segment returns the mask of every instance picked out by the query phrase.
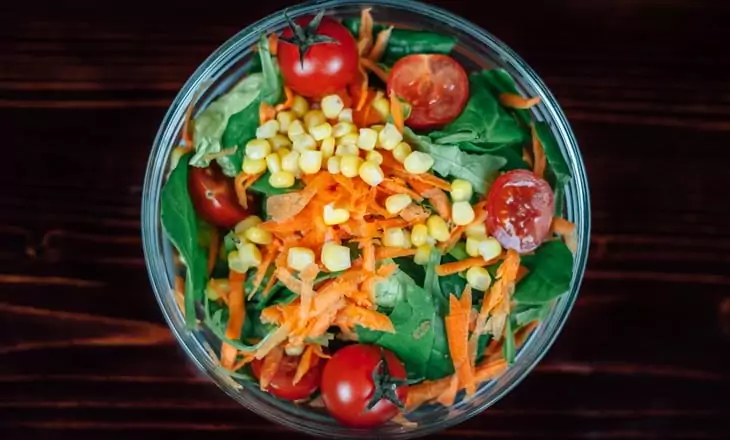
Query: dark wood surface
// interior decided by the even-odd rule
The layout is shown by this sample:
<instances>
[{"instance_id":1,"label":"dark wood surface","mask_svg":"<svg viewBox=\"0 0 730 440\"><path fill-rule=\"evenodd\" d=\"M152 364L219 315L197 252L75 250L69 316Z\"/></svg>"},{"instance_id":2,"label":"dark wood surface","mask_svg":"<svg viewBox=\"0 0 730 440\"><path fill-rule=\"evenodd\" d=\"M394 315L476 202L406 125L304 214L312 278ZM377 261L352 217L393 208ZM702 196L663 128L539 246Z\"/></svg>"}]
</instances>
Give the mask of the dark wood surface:
<instances>
[{"instance_id":1,"label":"dark wood surface","mask_svg":"<svg viewBox=\"0 0 730 440\"><path fill-rule=\"evenodd\" d=\"M0 2L0 125L3 135L0 181L0 437L17 439L76 438L235 438L285 432L243 409L194 372L164 324L149 286L141 249L139 215L141 184L149 148L162 116L180 86L207 55L241 27L291 2L281 1L152 2L135 0L108 3L88 0L69 2ZM536 69L563 105L581 145L591 184L594 226L589 267L578 303L559 340L538 368L507 397L485 413L436 437L531 438L730 438L730 213L727 151L730 146L729 3L688 0L545 0L533 2L489 1L479 13L471 1L442 1L437 3L471 19L506 42Z\"/></svg>"}]
</instances>

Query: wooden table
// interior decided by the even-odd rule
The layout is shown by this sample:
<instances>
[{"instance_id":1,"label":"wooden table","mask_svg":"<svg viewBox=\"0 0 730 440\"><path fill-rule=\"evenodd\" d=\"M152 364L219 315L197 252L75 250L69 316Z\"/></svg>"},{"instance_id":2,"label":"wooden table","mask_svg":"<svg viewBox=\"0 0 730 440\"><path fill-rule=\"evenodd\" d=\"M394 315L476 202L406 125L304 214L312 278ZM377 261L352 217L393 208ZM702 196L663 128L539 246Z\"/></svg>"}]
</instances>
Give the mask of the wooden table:
<instances>
[{"instance_id":1,"label":"wooden table","mask_svg":"<svg viewBox=\"0 0 730 440\"><path fill-rule=\"evenodd\" d=\"M194 372L165 325L149 287L141 249L139 215L142 179L149 149L159 123L179 87L211 51L245 25L293 1L244 1L190 2L128 0L111 4L85 0L70 2L2 2L0 9L0 124L3 134L0 200L0 438L162 438L174 433L181 438L226 439L285 432L243 409ZM625 438L730 438L730 267L730 247L727 150L730 146L729 7L726 1L664 0L542 0L531 2L485 1L486 12L476 12L473 0L437 2L491 31L522 55L546 81L566 111L581 146L591 183L594 227L589 268L576 307L560 338L543 362L514 392L482 415L436 437Z\"/></svg>"}]
</instances>

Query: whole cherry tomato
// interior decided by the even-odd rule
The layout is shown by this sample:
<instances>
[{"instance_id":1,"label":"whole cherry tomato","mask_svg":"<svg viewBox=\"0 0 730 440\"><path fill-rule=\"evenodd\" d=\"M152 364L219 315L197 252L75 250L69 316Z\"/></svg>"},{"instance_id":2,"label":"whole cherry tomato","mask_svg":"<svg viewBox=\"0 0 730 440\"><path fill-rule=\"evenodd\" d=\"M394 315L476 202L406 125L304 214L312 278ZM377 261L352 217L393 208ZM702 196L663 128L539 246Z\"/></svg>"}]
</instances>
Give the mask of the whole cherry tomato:
<instances>
[{"instance_id":1,"label":"whole cherry tomato","mask_svg":"<svg viewBox=\"0 0 730 440\"><path fill-rule=\"evenodd\" d=\"M203 168L191 166L189 170L188 183L188 188L193 205L197 213L206 221L212 225L227 229L233 228L236 224L250 215L250 211L242 207L238 200L235 190L233 180L224 175L217 163L212 162L210 166ZM249 207L254 205L249 203Z\"/></svg>"},{"instance_id":2,"label":"whole cherry tomato","mask_svg":"<svg viewBox=\"0 0 730 440\"><path fill-rule=\"evenodd\" d=\"M285 355L280 363L276 373L272 379L266 391L279 398L293 401L307 398L318 389L322 371L322 361L311 367L298 383L294 384L293 382L300 357L297 357ZM254 360L252 363L252 369L255 376L260 379L263 360Z\"/></svg>"}]
</instances>

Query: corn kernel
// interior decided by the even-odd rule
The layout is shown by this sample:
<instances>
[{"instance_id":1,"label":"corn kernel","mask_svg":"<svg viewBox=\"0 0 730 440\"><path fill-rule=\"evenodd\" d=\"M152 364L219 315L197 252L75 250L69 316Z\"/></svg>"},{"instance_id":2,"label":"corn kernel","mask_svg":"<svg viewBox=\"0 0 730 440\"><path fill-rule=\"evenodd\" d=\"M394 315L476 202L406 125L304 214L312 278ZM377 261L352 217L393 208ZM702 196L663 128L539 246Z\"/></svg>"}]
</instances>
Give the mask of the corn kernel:
<instances>
[{"instance_id":1,"label":"corn kernel","mask_svg":"<svg viewBox=\"0 0 730 440\"><path fill-rule=\"evenodd\" d=\"M238 248L238 258L242 266L246 268L246 271L252 267L255 267L261 264L262 260L262 255L260 251L256 245L252 243L248 243Z\"/></svg>"},{"instance_id":2,"label":"corn kernel","mask_svg":"<svg viewBox=\"0 0 730 440\"><path fill-rule=\"evenodd\" d=\"M327 122L313 127L309 130L311 135L313 136L316 141L321 141L331 136L332 132L332 126Z\"/></svg>"},{"instance_id":3,"label":"corn kernel","mask_svg":"<svg viewBox=\"0 0 730 440\"><path fill-rule=\"evenodd\" d=\"M378 137L378 133L371 129L367 128L359 129L359 134L357 144L358 148L368 151L373 150L377 141Z\"/></svg>"},{"instance_id":4,"label":"corn kernel","mask_svg":"<svg viewBox=\"0 0 730 440\"><path fill-rule=\"evenodd\" d=\"M273 241L273 237L272 233L258 226L252 226L245 231L244 236L251 242L260 245L268 245Z\"/></svg>"},{"instance_id":5,"label":"corn kernel","mask_svg":"<svg viewBox=\"0 0 730 440\"><path fill-rule=\"evenodd\" d=\"M429 238L428 231L428 227L424 224L417 224L412 227L411 234L411 240L413 244L418 247L422 246L427 243L427 239Z\"/></svg>"},{"instance_id":6,"label":"corn kernel","mask_svg":"<svg viewBox=\"0 0 730 440\"><path fill-rule=\"evenodd\" d=\"M339 174L340 172L340 157L336 156L334 156L327 159L327 169L330 174Z\"/></svg>"},{"instance_id":7,"label":"corn kernel","mask_svg":"<svg viewBox=\"0 0 730 440\"><path fill-rule=\"evenodd\" d=\"M343 122L353 122L353 110L350 108L346 108L342 110L338 116L338 121Z\"/></svg>"},{"instance_id":8,"label":"corn kernel","mask_svg":"<svg viewBox=\"0 0 730 440\"><path fill-rule=\"evenodd\" d=\"M241 273L247 272L249 268L247 267L240 261L239 252L238 250L234 250L229 253L227 257L229 269Z\"/></svg>"},{"instance_id":9,"label":"corn kernel","mask_svg":"<svg viewBox=\"0 0 730 440\"><path fill-rule=\"evenodd\" d=\"M281 159L282 159L292 152L291 151L290 149L286 147L283 147L278 150L276 150L277 155L279 155Z\"/></svg>"},{"instance_id":10,"label":"corn kernel","mask_svg":"<svg viewBox=\"0 0 730 440\"><path fill-rule=\"evenodd\" d=\"M256 130L256 137L259 139L269 139L275 136L279 131L280 126L278 120L270 120L259 126Z\"/></svg>"},{"instance_id":11,"label":"corn kernel","mask_svg":"<svg viewBox=\"0 0 730 440\"><path fill-rule=\"evenodd\" d=\"M293 141L295 137L302 135L306 133L303 124L300 120L296 120L291 122L288 128L287 133L289 139Z\"/></svg>"},{"instance_id":12,"label":"corn kernel","mask_svg":"<svg viewBox=\"0 0 730 440\"><path fill-rule=\"evenodd\" d=\"M344 108L344 103L340 96L336 95L325 96L321 101L321 107L324 114L327 119L336 119Z\"/></svg>"},{"instance_id":13,"label":"corn kernel","mask_svg":"<svg viewBox=\"0 0 730 440\"><path fill-rule=\"evenodd\" d=\"M388 228L383 232L383 236L381 240L384 246L393 247L404 247L405 241L404 232L402 228Z\"/></svg>"},{"instance_id":14,"label":"corn kernel","mask_svg":"<svg viewBox=\"0 0 730 440\"><path fill-rule=\"evenodd\" d=\"M491 281L491 277L489 273L486 268L480 267L470 267L466 272L466 278L469 285L474 289L482 291L486 291L490 287Z\"/></svg>"},{"instance_id":15,"label":"corn kernel","mask_svg":"<svg viewBox=\"0 0 730 440\"><path fill-rule=\"evenodd\" d=\"M397 214L412 203L412 199L409 195L405 194L395 194L386 198L385 203L385 207L387 211L391 214Z\"/></svg>"},{"instance_id":16,"label":"corn kernel","mask_svg":"<svg viewBox=\"0 0 730 440\"><path fill-rule=\"evenodd\" d=\"M301 134L303 135L296 136L293 140L293 150L299 151L300 153L306 150L313 150L317 148L317 144L314 138L309 134Z\"/></svg>"},{"instance_id":17,"label":"corn kernel","mask_svg":"<svg viewBox=\"0 0 730 440\"><path fill-rule=\"evenodd\" d=\"M472 237L478 240L482 240L487 238L487 234L486 225L483 221L478 223L475 223L468 226L465 230L465 235L468 237Z\"/></svg>"},{"instance_id":18,"label":"corn kernel","mask_svg":"<svg viewBox=\"0 0 730 440\"><path fill-rule=\"evenodd\" d=\"M243 172L250 175L262 173L266 171L267 165L265 159L253 159L249 157L245 157L243 161L242 168Z\"/></svg>"},{"instance_id":19,"label":"corn kernel","mask_svg":"<svg viewBox=\"0 0 730 440\"><path fill-rule=\"evenodd\" d=\"M491 260L499 256L502 252L502 246L496 238L492 237L487 238L479 243L479 254L486 260Z\"/></svg>"},{"instance_id":20,"label":"corn kernel","mask_svg":"<svg viewBox=\"0 0 730 440\"><path fill-rule=\"evenodd\" d=\"M323 264L328 271L333 272L345 270L351 267L350 250L348 247L342 246L335 243L328 242L323 245L321 253L321 260Z\"/></svg>"},{"instance_id":21,"label":"corn kernel","mask_svg":"<svg viewBox=\"0 0 730 440\"><path fill-rule=\"evenodd\" d=\"M467 254L472 257L476 257L480 256L479 247L481 243L486 237L484 238L471 237L467 237L465 246Z\"/></svg>"},{"instance_id":22,"label":"corn kernel","mask_svg":"<svg viewBox=\"0 0 730 440\"><path fill-rule=\"evenodd\" d=\"M375 150L371 151L369 151L366 155L366 160L369 161L376 163L379 165L382 165L384 159L381 153Z\"/></svg>"},{"instance_id":23,"label":"corn kernel","mask_svg":"<svg viewBox=\"0 0 730 440\"><path fill-rule=\"evenodd\" d=\"M275 173L271 174L269 178L269 183L272 187L277 188L288 188L294 185L295 181L295 176L293 173L286 171L282 171Z\"/></svg>"},{"instance_id":24,"label":"corn kernel","mask_svg":"<svg viewBox=\"0 0 730 440\"><path fill-rule=\"evenodd\" d=\"M273 150L277 152L283 148L289 148L292 144L290 139L286 136L282 134L278 134L268 140Z\"/></svg>"},{"instance_id":25,"label":"corn kernel","mask_svg":"<svg viewBox=\"0 0 730 440\"><path fill-rule=\"evenodd\" d=\"M329 226L337 225L344 223L348 221L350 217L350 213L347 209L341 208L335 208L334 203L330 203L325 205L323 209L323 215L324 223Z\"/></svg>"},{"instance_id":26,"label":"corn kernel","mask_svg":"<svg viewBox=\"0 0 730 440\"><path fill-rule=\"evenodd\" d=\"M352 133L356 133L357 129L355 125L350 121L340 121L333 126L332 131L332 135L336 138L341 138L347 135Z\"/></svg>"},{"instance_id":27,"label":"corn kernel","mask_svg":"<svg viewBox=\"0 0 730 440\"><path fill-rule=\"evenodd\" d=\"M427 220L427 224L429 235L435 239L440 242L444 242L448 240L450 236L450 232L446 223L444 219L437 215L431 215Z\"/></svg>"},{"instance_id":28,"label":"corn kernel","mask_svg":"<svg viewBox=\"0 0 730 440\"><path fill-rule=\"evenodd\" d=\"M327 159L334 155L335 151L335 139L332 137L328 137L321 141L320 147L320 151L322 152L324 159Z\"/></svg>"},{"instance_id":29,"label":"corn kernel","mask_svg":"<svg viewBox=\"0 0 730 440\"><path fill-rule=\"evenodd\" d=\"M335 156L339 156L352 155L359 156L359 150L356 145L350 144L341 144L336 147L335 152Z\"/></svg>"},{"instance_id":30,"label":"corn kernel","mask_svg":"<svg viewBox=\"0 0 730 440\"><path fill-rule=\"evenodd\" d=\"M263 139L253 139L246 144L245 149L245 155L252 159L264 159L271 151L271 145L267 140Z\"/></svg>"},{"instance_id":31,"label":"corn kernel","mask_svg":"<svg viewBox=\"0 0 730 440\"><path fill-rule=\"evenodd\" d=\"M281 163L281 158L278 153L272 153L267 156L265 160L267 165L267 167L270 173L274 173L282 170Z\"/></svg>"},{"instance_id":32,"label":"corn kernel","mask_svg":"<svg viewBox=\"0 0 730 440\"><path fill-rule=\"evenodd\" d=\"M315 254L311 249L303 247L293 247L288 250L287 259L287 265L290 269L298 271L302 271L309 265L315 263Z\"/></svg>"},{"instance_id":33,"label":"corn kernel","mask_svg":"<svg viewBox=\"0 0 730 440\"><path fill-rule=\"evenodd\" d=\"M404 162L404 167L409 173L414 174L421 174L427 172L434 164L434 160L431 156L426 153L421 152L417 151L412 151L406 158Z\"/></svg>"},{"instance_id":34,"label":"corn kernel","mask_svg":"<svg viewBox=\"0 0 730 440\"><path fill-rule=\"evenodd\" d=\"M405 142L400 142L393 150L393 155L395 159L399 162L403 163L406 159L412 152L410 145Z\"/></svg>"},{"instance_id":35,"label":"corn kernel","mask_svg":"<svg viewBox=\"0 0 730 440\"><path fill-rule=\"evenodd\" d=\"M262 223L262 219L257 216L248 216L243 220L237 223L234 228L234 232L237 234L241 234L250 228L259 224Z\"/></svg>"},{"instance_id":36,"label":"corn kernel","mask_svg":"<svg viewBox=\"0 0 730 440\"><path fill-rule=\"evenodd\" d=\"M345 177L352 178L358 176L360 166L363 161L359 156L351 155L345 155L341 156L340 167L341 172Z\"/></svg>"},{"instance_id":37,"label":"corn kernel","mask_svg":"<svg viewBox=\"0 0 730 440\"><path fill-rule=\"evenodd\" d=\"M288 356L296 357L301 356L304 350L304 346L305 345L302 344L298 345L286 345L284 349L285 354Z\"/></svg>"},{"instance_id":38,"label":"corn kernel","mask_svg":"<svg viewBox=\"0 0 730 440\"><path fill-rule=\"evenodd\" d=\"M384 174L378 163L366 161L361 164L358 171L359 176L363 181L371 186L376 186L380 184L384 179Z\"/></svg>"},{"instance_id":39,"label":"corn kernel","mask_svg":"<svg viewBox=\"0 0 730 440\"><path fill-rule=\"evenodd\" d=\"M414 256L414 263L421 265L426 265L429 263L431 250L431 246L427 244L417 246L416 252Z\"/></svg>"},{"instance_id":40,"label":"corn kernel","mask_svg":"<svg viewBox=\"0 0 730 440\"><path fill-rule=\"evenodd\" d=\"M279 133L287 133L289 125L297 118L296 114L292 111L282 111L277 113L276 119L279 124Z\"/></svg>"},{"instance_id":41,"label":"corn kernel","mask_svg":"<svg viewBox=\"0 0 730 440\"><path fill-rule=\"evenodd\" d=\"M291 110L293 111L296 116L300 118L304 116L309 110L309 104L305 98L299 95L295 95Z\"/></svg>"},{"instance_id":42,"label":"corn kernel","mask_svg":"<svg viewBox=\"0 0 730 440\"><path fill-rule=\"evenodd\" d=\"M452 201L456 202L465 201L469 201L473 194L473 190L472 186L470 182L462 179L455 179L451 184L451 189L450 193L451 195Z\"/></svg>"},{"instance_id":43,"label":"corn kernel","mask_svg":"<svg viewBox=\"0 0 730 440\"><path fill-rule=\"evenodd\" d=\"M323 160L323 156L321 151L313 150L305 150L300 153L299 164L299 168L306 174L313 174L318 173L321 169Z\"/></svg>"},{"instance_id":44,"label":"corn kernel","mask_svg":"<svg viewBox=\"0 0 730 440\"><path fill-rule=\"evenodd\" d=\"M376 98L372 101L371 105L376 112L381 116L383 120L387 119L390 113L390 107L388 99L381 96Z\"/></svg>"},{"instance_id":45,"label":"corn kernel","mask_svg":"<svg viewBox=\"0 0 730 440\"><path fill-rule=\"evenodd\" d=\"M311 110L305 114L303 120L305 127L308 131L317 126L327 122L327 119L322 111L323 110Z\"/></svg>"},{"instance_id":46,"label":"corn kernel","mask_svg":"<svg viewBox=\"0 0 730 440\"><path fill-rule=\"evenodd\" d=\"M298 162L299 164L300 153L297 151L292 151L281 159L282 169L284 171L295 174L299 172L299 167Z\"/></svg>"},{"instance_id":47,"label":"corn kernel","mask_svg":"<svg viewBox=\"0 0 730 440\"><path fill-rule=\"evenodd\" d=\"M378 133L379 133L383 130L384 126L385 125L379 124L374 124L376 125L372 125L370 128Z\"/></svg>"},{"instance_id":48,"label":"corn kernel","mask_svg":"<svg viewBox=\"0 0 730 440\"><path fill-rule=\"evenodd\" d=\"M407 249L413 247L411 236L411 232L409 230L405 229L404 230L403 234L404 238L404 242L403 247Z\"/></svg>"},{"instance_id":49,"label":"corn kernel","mask_svg":"<svg viewBox=\"0 0 730 440\"><path fill-rule=\"evenodd\" d=\"M475 215L474 211L472 207L469 202L465 201L461 201L452 203L452 219L455 225L464 226L469 224L474 221Z\"/></svg>"},{"instance_id":50,"label":"corn kernel","mask_svg":"<svg viewBox=\"0 0 730 440\"><path fill-rule=\"evenodd\" d=\"M378 133L379 146L386 150L393 150L402 142L403 138L402 134L398 130L393 124L387 123L382 130Z\"/></svg>"},{"instance_id":51,"label":"corn kernel","mask_svg":"<svg viewBox=\"0 0 730 440\"><path fill-rule=\"evenodd\" d=\"M359 139L359 134L357 133L350 133L342 137L337 140L337 145L352 145L356 147Z\"/></svg>"}]
</instances>

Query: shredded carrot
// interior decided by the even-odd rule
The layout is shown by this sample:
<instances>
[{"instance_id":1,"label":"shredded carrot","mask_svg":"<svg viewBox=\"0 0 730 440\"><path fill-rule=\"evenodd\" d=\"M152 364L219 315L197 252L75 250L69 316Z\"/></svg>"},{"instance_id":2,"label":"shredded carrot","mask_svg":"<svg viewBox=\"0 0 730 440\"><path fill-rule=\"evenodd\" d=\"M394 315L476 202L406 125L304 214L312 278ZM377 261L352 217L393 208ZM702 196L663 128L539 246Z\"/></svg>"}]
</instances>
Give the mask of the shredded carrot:
<instances>
[{"instance_id":1,"label":"shredded carrot","mask_svg":"<svg viewBox=\"0 0 730 440\"><path fill-rule=\"evenodd\" d=\"M357 289L357 283L352 281L341 278L329 283L318 290L315 296L313 310L312 314L316 316L321 314L328 310L349 292Z\"/></svg>"},{"instance_id":2,"label":"shredded carrot","mask_svg":"<svg viewBox=\"0 0 730 440\"><path fill-rule=\"evenodd\" d=\"M277 278L276 277L272 275L266 285L263 291L262 292L262 298L266 298L271 290L275 284L277 280Z\"/></svg>"},{"instance_id":3,"label":"shredded carrot","mask_svg":"<svg viewBox=\"0 0 730 440\"><path fill-rule=\"evenodd\" d=\"M394 26L391 26L379 32L376 38L375 43L367 57L369 61L378 62L382 57L384 53L386 48Z\"/></svg>"},{"instance_id":4,"label":"shredded carrot","mask_svg":"<svg viewBox=\"0 0 730 440\"><path fill-rule=\"evenodd\" d=\"M384 279L395 273L396 270L398 270L398 265L394 263L393 264L389 264L380 266L377 271L377 276Z\"/></svg>"},{"instance_id":5,"label":"shredded carrot","mask_svg":"<svg viewBox=\"0 0 730 440\"><path fill-rule=\"evenodd\" d=\"M384 71L381 67L377 65L377 63L367 58L360 58L360 62L363 67L368 70L374 73L380 79L384 82L388 82L388 73Z\"/></svg>"},{"instance_id":6,"label":"shredded carrot","mask_svg":"<svg viewBox=\"0 0 730 440\"><path fill-rule=\"evenodd\" d=\"M300 320L305 321L309 316L312 303L312 299L314 294L313 285L314 280L319 272L319 267L315 264L309 264L300 274L301 285L300 298Z\"/></svg>"},{"instance_id":7,"label":"shredded carrot","mask_svg":"<svg viewBox=\"0 0 730 440\"><path fill-rule=\"evenodd\" d=\"M507 251L504 261L497 270L497 275L498 279L485 294L480 311L478 321L477 328L483 328L482 324L486 322L488 316L492 309L507 296L512 294L520 264L520 257L515 251L511 249Z\"/></svg>"},{"instance_id":8,"label":"shredded carrot","mask_svg":"<svg viewBox=\"0 0 730 440\"><path fill-rule=\"evenodd\" d=\"M263 359L259 381L261 390L265 391L276 374L283 358L284 352L282 346L277 346L270 351Z\"/></svg>"},{"instance_id":9,"label":"shredded carrot","mask_svg":"<svg viewBox=\"0 0 730 440\"><path fill-rule=\"evenodd\" d=\"M394 258L410 256L415 255L417 249L413 248L389 247L376 247L375 250L375 259L380 260Z\"/></svg>"},{"instance_id":10,"label":"shredded carrot","mask_svg":"<svg viewBox=\"0 0 730 440\"><path fill-rule=\"evenodd\" d=\"M389 98L390 98L390 108L391 114L393 118L394 124L398 130L398 131L402 133L404 129L405 119L402 104L395 93L396 92L391 91ZM386 80L387 83L387 77Z\"/></svg>"},{"instance_id":11,"label":"shredded carrot","mask_svg":"<svg viewBox=\"0 0 730 440\"><path fill-rule=\"evenodd\" d=\"M424 199L419 193L409 188L404 184L399 183L392 178L385 178L378 186L378 188L387 191L392 194L405 194L410 196L414 201L419 202L423 201Z\"/></svg>"},{"instance_id":12,"label":"shredded carrot","mask_svg":"<svg viewBox=\"0 0 730 440\"><path fill-rule=\"evenodd\" d=\"M252 298L258 290L269 268L273 262L276 256L278 250L278 246L272 246L270 245L265 248L264 253L261 264L256 268L256 273L253 280L253 288L249 294L248 299ZM273 274L271 278L275 278Z\"/></svg>"},{"instance_id":13,"label":"shredded carrot","mask_svg":"<svg viewBox=\"0 0 730 440\"><path fill-rule=\"evenodd\" d=\"M520 348L524 344L531 333L538 326L539 322L535 320L527 324L518 331L515 335L515 347Z\"/></svg>"},{"instance_id":14,"label":"shredded carrot","mask_svg":"<svg viewBox=\"0 0 730 440\"><path fill-rule=\"evenodd\" d=\"M235 364L230 368L230 371L236 372L237 371L249 363L253 361L254 357L252 353L245 353L241 352L240 354L242 355L242 359Z\"/></svg>"},{"instance_id":15,"label":"shredded carrot","mask_svg":"<svg viewBox=\"0 0 730 440\"><path fill-rule=\"evenodd\" d=\"M361 63L358 65L359 75L359 93L357 103L355 110L358 112L362 110L365 106L367 102L369 93L368 92L368 77Z\"/></svg>"},{"instance_id":16,"label":"shredded carrot","mask_svg":"<svg viewBox=\"0 0 730 440\"><path fill-rule=\"evenodd\" d=\"M531 168L533 168L533 160L528 150L526 150L528 149L523 147L522 152L522 158L525 163Z\"/></svg>"},{"instance_id":17,"label":"shredded carrot","mask_svg":"<svg viewBox=\"0 0 730 440\"><path fill-rule=\"evenodd\" d=\"M423 382L409 387L406 403L406 408L413 409L423 404L435 399L449 388L452 379L450 375L441 379Z\"/></svg>"},{"instance_id":18,"label":"shredded carrot","mask_svg":"<svg viewBox=\"0 0 730 440\"><path fill-rule=\"evenodd\" d=\"M318 344L310 344L310 345L313 349L313 353L318 357L321 359L327 359L331 358L331 356L327 354L322 350L322 346Z\"/></svg>"},{"instance_id":19,"label":"shredded carrot","mask_svg":"<svg viewBox=\"0 0 730 440\"><path fill-rule=\"evenodd\" d=\"M269 44L269 50L271 55L276 56L278 52L278 36L273 33L269 36L268 40Z\"/></svg>"},{"instance_id":20,"label":"shredded carrot","mask_svg":"<svg viewBox=\"0 0 730 440\"><path fill-rule=\"evenodd\" d=\"M419 205L414 204L410 204L399 213L400 217L411 225L425 222L430 217L431 213L430 211Z\"/></svg>"},{"instance_id":21,"label":"shredded carrot","mask_svg":"<svg viewBox=\"0 0 730 440\"><path fill-rule=\"evenodd\" d=\"M245 298L244 285L247 275L231 270L229 277L229 319L226 327L225 334L227 338L234 340L240 337L243 325L245 321ZM221 348L221 365L225 368L230 368L234 364L238 350L224 341Z\"/></svg>"},{"instance_id":22,"label":"shredded carrot","mask_svg":"<svg viewBox=\"0 0 730 440\"><path fill-rule=\"evenodd\" d=\"M436 401L444 406L448 407L452 406L455 400L459 388L458 384L459 382L457 374L450 376L447 388L437 397Z\"/></svg>"},{"instance_id":23,"label":"shredded carrot","mask_svg":"<svg viewBox=\"0 0 730 440\"><path fill-rule=\"evenodd\" d=\"M300 294L302 289L302 282L296 279L291 272L287 268L283 267L278 267L275 273L276 277L283 283L285 287L296 294Z\"/></svg>"},{"instance_id":24,"label":"shredded carrot","mask_svg":"<svg viewBox=\"0 0 730 440\"><path fill-rule=\"evenodd\" d=\"M528 109L540 103L541 99L540 97L526 98L516 94L510 93L501 93L499 96L499 100L502 105L506 107L517 109Z\"/></svg>"},{"instance_id":25,"label":"shredded carrot","mask_svg":"<svg viewBox=\"0 0 730 440\"><path fill-rule=\"evenodd\" d=\"M500 359L484 363L482 363L475 368L475 377L476 383L480 384L487 381L495 378L502 374L507 368L507 364L504 359Z\"/></svg>"},{"instance_id":26,"label":"shredded carrot","mask_svg":"<svg viewBox=\"0 0 730 440\"><path fill-rule=\"evenodd\" d=\"M256 182L264 173L260 173L251 175L241 172L235 177L234 182L234 187L237 197L239 204L244 208L248 208L248 197L247 192L248 188Z\"/></svg>"},{"instance_id":27,"label":"shredded carrot","mask_svg":"<svg viewBox=\"0 0 730 440\"><path fill-rule=\"evenodd\" d=\"M262 125L266 122L275 118L276 114L276 109L269 104L265 102L261 102L259 110L259 124Z\"/></svg>"},{"instance_id":28,"label":"shredded carrot","mask_svg":"<svg viewBox=\"0 0 730 440\"><path fill-rule=\"evenodd\" d=\"M275 330L258 349L255 353L255 357L259 360L264 358L270 351L279 345L286 340L291 331L291 324L285 322Z\"/></svg>"},{"instance_id":29,"label":"shredded carrot","mask_svg":"<svg viewBox=\"0 0 730 440\"><path fill-rule=\"evenodd\" d=\"M319 358L314 355L314 351L310 343L304 350L300 358L300 360L297 366L296 372L292 382L295 385L304 377L309 370L319 362Z\"/></svg>"},{"instance_id":30,"label":"shredded carrot","mask_svg":"<svg viewBox=\"0 0 730 440\"><path fill-rule=\"evenodd\" d=\"M428 198L425 193L434 188L445 191L451 191L451 184L445 180L441 179L434 175L429 173L424 173L416 175L409 174L403 168L401 172L396 166L395 168L399 175L403 176L409 184L412 187L423 196Z\"/></svg>"},{"instance_id":31,"label":"shredded carrot","mask_svg":"<svg viewBox=\"0 0 730 440\"><path fill-rule=\"evenodd\" d=\"M295 100L295 95L289 87L285 86L284 88L285 96L285 102L277 105L275 108L276 111L281 111L290 109L293 105Z\"/></svg>"},{"instance_id":32,"label":"shredded carrot","mask_svg":"<svg viewBox=\"0 0 730 440\"><path fill-rule=\"evenodd\" d=\"M465 259L449 263L446 263L436 266L435 271L438 276L448 276L468 269L474 267L485 267L498 261L500 257L494 258L496 259L486 260L481 257L471 257Z\"/></svg>"},{"instance_id":33,"label":"shredded carrot","mask_svg":"<svg viewBox=\"0 0 730 440\"><path fill-rule=\"evenodd\" d=\"M470 395L475 392L475 388L473 366L470 359L469 352L469 312L471 307L466 308L462 307L462 303L452 294L450 297L450 308L449 313L444 319L450 355L454 366L455 374L458 378L458 385L467 389L467 394ZM471 303L471 294L470 290L465 290L463 296L468 296L468 302Z\"/></svg>"},{"instance_id":34,"label":"shredded carrot","mask_svg":"<svg viewBox=\"0 0 730 440\"><path fill-rule=\"evenodd\" d=\"M371 8L364 8L361 12L360 28L358 34L358 52L360 56L363 56L369 52L373 42L373 19L371 13Z\"/></svg>"},{"instance_id":35,"label":"shredded carrot","mask_svg":"<svg viewBox=\"0 0 730 440\"><path fill-rule=\"evenodd\" d=\"M363 267L366 271L371 272L375 272L375 261L377 257L376 254L375 248L373 245L372 239L365 237L360 243L360 247L362 250L363 263Z\"/></svg>"},{"instance_id":36,"label":"shredded carrot","mask_svg":"<svg viewBox=\"0 0 730 440\"><path fill-rule=\"evenodd\" d=\"M376 311L354 305L355 304L348 304L337 314L336 321L340 326L350 329L357 325L367 328L371 330L389 333L396 333L393 325L388 316Z\"/></svg>"},{"instance_id":37,"label":"shredded carrot","mask_svg":"<svg viewBox=\"0 0 730 440\"><path fill-rule=\"evenodd\" d=\"M420 194L429 200L438 214L447 221L451 218L451 207L448 196L446 194L442 189L435 188L431 185L418 179L417 176L410 176L407 180L410 186Z\"/></svg>"},{"instance_id":38,"label":"shredded carrot","mask_svg":"<svg viewBox=\"0 0 730 440\"><path fill-rule=\"evenodd\" d=\"M208 287L217 293L219 297L223 300L223 301L227 306L229 303L229 293L223 289L220 284L219 280L211 278L208 283Z\"/></svg>"},{"instance_id":39,"label":"shredded carrot","mask_svg":"<svg viewBox=\"0 0 730 440\"><path fill-rule=\"evenodd\" d=\"M348 299L356 305L360 307L368 308L372 308L373 304L373 299L371 293L365 288L355 291L347 295ZM371 282L367 284L372 284Z\"/></svg>"},{"instance_id":40,"label":"shredded carrot","mask_svg":"<svg viewBox=\"0 0 730 440\"><path fill-rule=\"evenodd\" d=\"M176 304L177 304L183 316L185 316L184 291L185 293L185 280L179 275L175 275L175 284L174 291Z\"/></svg>"},{"instance_id":41,"label":"shredded carrot","mask_svg":"<svg viewBox=\"0 0 730 440\"><path fill-rule=\"evenodd\" d=\"M219 251L219 233L216 228L212 228L211 233L210 241L210 245L208 251L207 270L209 276L212 272L212 271L215 266Z\"/></svg>"},{"instance_id":42,"label":"shredded carrot","mask_svg":"<svg viewBox=\"0 0 730 440\"><path fill-rule=\"evenodd\" d=\"M564 219L560 217L554 217L551 228L553 232L557 234L566 236L573 235L575 231L575 224Z\"/></svg>"},{"instance_id":43,"label":"shredded carrot","mask_svg":"<svg viewBox=\"0 0 730 440\"><path fill-rule=\"evenodd\" d=\"M487 217L486 202L482 201L474 205L475 218L469 225L463 226L458 226L453 229L448 240L440 244L439 247L442 251L447 251L453 248L461 239L467 228L470 226L484 223Z\"/></svg>"},{"instance_id":44,"label":"shredded carrot","mask_svg":"<svg viewBox=\"0 0 730 440\"><path fill-rule=\"evenodd\" d=\"M533 171L535 175L541 178L543 178L546 167L546 158L544 150L541 142L536 132L535 128L533 123L531 130L532 134L532 142L534 161L534 166Z\"/></svg>"}]
</instances>

